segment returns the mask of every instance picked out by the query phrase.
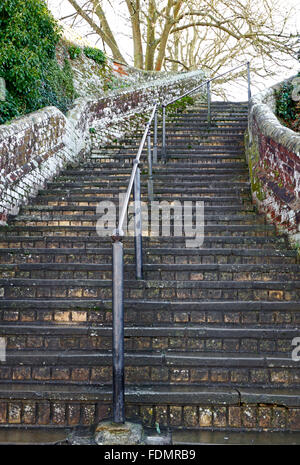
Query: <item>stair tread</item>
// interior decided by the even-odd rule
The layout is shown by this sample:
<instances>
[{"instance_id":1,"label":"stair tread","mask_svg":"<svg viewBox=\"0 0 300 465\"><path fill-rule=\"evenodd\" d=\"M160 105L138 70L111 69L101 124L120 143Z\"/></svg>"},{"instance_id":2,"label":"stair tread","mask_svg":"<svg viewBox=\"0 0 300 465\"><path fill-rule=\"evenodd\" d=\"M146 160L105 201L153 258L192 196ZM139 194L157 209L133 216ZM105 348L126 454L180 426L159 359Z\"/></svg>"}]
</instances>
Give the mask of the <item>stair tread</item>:
<instances>
[{"instance_id":1,"label":"stair tread","mask_svg":"<svg viewBox=\"0 0 300 465\"><path fill-rule=\"evenodd\" d=\"M205 240L202 248L186 248L186 237L143 237L144 280L134 280L134 238L124 237L125 267L124 291L125 327L125 358L128 381L126 388L126 402L146 415L154 415L163 407L170 422L171 407L182 408L179 428L186 427L186 412L193 407L197 417L200 408L209 408L213 419L211 428L216 429L215 414L219 407L228 409L233 406L244 412L246 406L297 410L300 406L300 389L297 363L291 357L292 341L298 334L300 308L297 251L289 248L285 235L279 235L262 215L258 215L251 198L251 187L243 143L248 120L248 103L212 102L213 117L210 128L206 122L207 106L199 102L184 111L167 117L167 164L153 163L155 200L205 201ZM34 405L34 416L39 410L40 403L49 405L49 424L55 424L54 410L65 405L65 425L74 405L79 409L81 422L84 415L82 408L100 410L112 402L110 369L112 362L111 238L98 236L95 228L97 203L118 199L119 192L125 192L142 135L142 128L133 135L102 147L92 147L90 154L77 166L69 165L15 216L9 218L9 227L0 226L0 303L0 335L8 339L5 363L0 365L0 400L9 403L6 426L15 427L11 417L20 405ZM174 441L222 442L227 431L208 439L195 433L178 436ZM142 200L146 199L147 167L146 146L141 157ZM90 371L86 377L73 377L73 369ZM50 372L44 378L34 375L44 369ZM207 372L207 378L195 375L201 368ZM159 117L158 136L161 143L162 125ZM295 420L291 421L277 427L284 430ZM229 413L227 409L225 430L229 428ZM238 441L230 432L229 443ZM100 370L101 375L91 376L94 369ZM23 409L20 423L28 414ZM43 441L54 441L52 434ZM259 441L253 432L251 441ZM23 368L29 370L22 379ZM23 443L32 440L25 435ZM4 442L12 439L4 435ZM159 374L164 367L166 375Z\"/></svg>"}]
</instances>

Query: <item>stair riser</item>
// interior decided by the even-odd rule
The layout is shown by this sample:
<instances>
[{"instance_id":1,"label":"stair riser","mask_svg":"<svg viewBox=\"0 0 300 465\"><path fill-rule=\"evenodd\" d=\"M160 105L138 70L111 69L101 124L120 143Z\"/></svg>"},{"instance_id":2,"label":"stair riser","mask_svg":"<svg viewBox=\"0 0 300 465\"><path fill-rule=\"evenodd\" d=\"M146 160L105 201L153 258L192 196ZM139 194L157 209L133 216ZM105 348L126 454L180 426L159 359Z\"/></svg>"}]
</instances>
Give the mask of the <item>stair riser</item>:
<instances>
[{"instance_id":1,"label":"stair riser","mask_svg":"<svg viewBox=\"0 0 300 465\"><path fill-rule=\"evenodd\" d=\"M96 227L98 219L98 215L90 215L75 217L75 215L63 215L59 216L55 211L53 215L50 214L39 215L39 217L29 216L30 220L26 221L22 216L17 225L23 225L19 223L24 223L30 226L78 226L82 227L87 226L92 226ZM203 223L208 231L203 231L206 232L211 233L214 226L216 226L216 231L221 231L220 226L224 226L224 230L228 226L232 232L238 232L234 230L234 228L240 226L240 232L244 232L247 231L247 225L251 226L249 231L257 227L258 230L262 230L265 225L265 234L268 230L273 232L265 222L264 218L260 217L258 222L256 216L248 217L242 215L234 217L227 217L216 219L211 220L208 214ZM156 231L158 227L162 227L162 221L152 221L148 226L145 220L142 226L144 236L145 235L152 234L150 230ZM179 226L183 221L180 216L175 217L171 216L170 219L171 224L170 229L171 235L174 235L173 222ZM196 217L192 217L185 215L184 220L185 224L195 224Z\"/></svg>"},{"instance_id":2,"label":"stair riser","mask_svg":"<svg viewBox=\"0 0 300 465\"><path fill-rule=\"evenodd\" d=\"M137 384L164 386L169 384L181 386L187 383L205 387L212 383L216 386L227 387L248 387L254 384L257 387L269 387L269 389L290 386L295 388L300 386L299 375L299 370L285 368L281 369L254 367L250 369L245 367L225 369L221 367L209 368L202 366L195 368L184 367L142 366L126 366L125 371L125 382L129 387ZM12 366L0 367L0 384L9 382L20 383L29 382L39 384L63 383L67 385L77 383L112 386L112 373L111 364L102 365L94 360L93 367L87 367L84 363L73 366L69 363L60 365L59 361L50 365L46 363L39 366L14 365Z\"/></svg>"},{"instance_id":3,"label":"stair riser","mask_svg":"<svg viewBox=\"0 0 300 465\"><path fill-rule=\"evenodd\" d=\"M235 255L218 253L217 257L208 250L204 251L202 250L200 255L195 249L194 253L189 252L186 256L177 254L175 247L173 251L163 252L159 253L159 250L155 253L144 251L144 262L149 264L154 263L158 264L175 263L177 264L234 263L273 264L296 263L296 257L275 256L264 254L256 254L252 255L248 254ZM111 263L112 252L110 246L108 249L102 252L98 252L91 250L89 253L89 248L85 249L80 249L78 253L74 249L71 253L69 249L64 252L63 250L57 251L50 248L48 252L37 252L31 251L27 253L16 252L12 253L3 253L0 248L0 263L14 264L31 263L93 263L97 264L106 263ZM133 250L129 251L125 251L125 263L134 263L135 259L133 254Z\"/></svg>"},{"instance_id":4,"label":"stair riser","mask_svg":"<svg viewBox=\"0 0 300 465\"><path fill-rule=\"evenodd\" d=\"M258 406L247 402L241 406L236 403L225 405L220 402L213 406L208 402L188 402L165 401L160 403L150 398L142 402L137 400L133 401L128 399L125 412L126 418L141 421L144 426L155 427L158 423L161 428L192 430L198 429L204 431L251 431L255 432L268 431L300 431L300 409L296 407L289 407L266 405ZM53 426L57 428L94 425L111 416L111 398L110 394L104 401L100 398L96 400L87 396L86 400L73 400L63 396L56 400L48 398L38 400L29 394L23 399L21 397L14 400L2 397L1 408L1 425L6 426L36 426L40 428L44 425Z\"/></svg>"},{"instance_id":5,"label":"stair riser","mask_svg":"<svg viewBox=\"0 0 300 465\"><path fill-rule=\"evenodd\" d=\"M293 328L300 324L299 306L294 304L291 309L281 307L277 309L272 307L267 310L262 310L258 301L257 305L251 305L249 310L245 309L241 310L229 305L229 309L220 309L216 308L209 310L200 308L191 304L183 310L172 309L167 305L154 303L152 308L144 310L140 308L135 310L133 305L125 303L125 321L127 325L141 325L149 324L158 326L171 324L175 327L183 324L198 325L203 325L211 327L242 327L246 328L250 325L262 326L271 325L276 328L287 327ZM37 322L47 324L52 322L57 324L70 323L98 323L111 328L112 314L110 309L106 310L106 306L111 308L111 302L102 305L101 301L89 304L87 300L83 306L81 301L76 305L72 306L66 302L58 302L54 309L50 305L41 303L32 308L29 303L24 309L16 301L10 308L3 304L0 313L0 321L9 323L22 322L30 323Z\"/></svg>"},{"instance_id":6,"label":"stair riser","mask_svg":"<svg viewBox=\"0 0 300 465\"><path fill-rule=\"evenodd\" d=\"M149 271L145 270L143 274L145 280L175 280L179 281L196 280L231 281L272 281L277 280L282 281L297 280L299 273L298 271L285 271L281 272L277 270L276 271L254 272L216 272L207 272L199 270L194 272L184 271L175 272L169 271ZM28 271L2 271L0 268L0 279L7 278L48 279L89 279L112 280L112 271L107 271L80 271L76 270L76 263L73 270L52 271L43 269ZM126 279L135 280L135 272L132 268L129 272L125 266L125 271L124 275Z\"/></svg>"},{"instance_id":7,"label":"stair riser","mask_svg":"<svg viewBox=\"0 0 300 465\"><path fill-rule=\"evenodd\" d=\"M255 281L252 287L256 286L256 289L247 288L247 281L239 282L239 288L226 288L226 282L205 282L195 281L190 283L188 288L182 281L182 287L170 287L164 282L157 282L157 286L150 288L134 288L130 284L128 289L125 283L124 295L125 299L167 300L172 301L180 300L197 301L232 301L236 300L243 301L257 301L261 300L268 301L283 301L298 300L300 296L300 291L285 282L274 285L270 283L266 283L264 288L258 288ZM40 283L34 286L29 282L22 285L6 285L0 281L0 291L3 298L17 299L28 298L62 298L111 299L112 295L111 284L109 280L104 288L100 283L92 285L89 281L85 285L67 284L60 282L56 282L51 285L49 281L44 284ZM193 289L192 285L193 283L198 284ZM199 288L200 283L203 285Z\"/></svg>"},{"instance_id":8,"label":"stair riser","mask_svg":"<svg viewBox=\"0 0 300 465\"><path fill-rule=\"evenodd\" d=\"M160 355L162 351L173 352L184 352L186 356L192 356L196 353L217 355L226 354L230 357L237 353L258 356L263 353L271 357L275 355L289 357L293 349L292 340L300 334L296 330L292 331L283 330L271 331L257 329L250 331L239 329L227 330L221 327L200 329L201 327L186 323L186 326L154 328L145 327L125 327L125 351L133 355L141 351L154 356ZM95 350L102 352L112 349L112 333L110 327L97 328L84 331L83 322L77 321L78 326L74 329L74 322L71 328L66 327L57 332L55 327L49 327L47 331L33 327L26 327L25 323L16 327L11 326L1 327L0 334L6 339L7 359L6 365L12 365L24 362L22 352L18 355L16 351L28 351L41 357L42 362L47 360L47 356L55 351L63 356L65 351L81 351L95 354ZM84 362L78 357L76 364L84 366ZM14 351L13 359L9 358L10 351ZM33 365L39 363L32 358ZM292 364L291 360L287 360L288 364ZM248 366L253 366L252 360ZM0 368L5 366L2 362Z\"/></svg>"}]
</instances>

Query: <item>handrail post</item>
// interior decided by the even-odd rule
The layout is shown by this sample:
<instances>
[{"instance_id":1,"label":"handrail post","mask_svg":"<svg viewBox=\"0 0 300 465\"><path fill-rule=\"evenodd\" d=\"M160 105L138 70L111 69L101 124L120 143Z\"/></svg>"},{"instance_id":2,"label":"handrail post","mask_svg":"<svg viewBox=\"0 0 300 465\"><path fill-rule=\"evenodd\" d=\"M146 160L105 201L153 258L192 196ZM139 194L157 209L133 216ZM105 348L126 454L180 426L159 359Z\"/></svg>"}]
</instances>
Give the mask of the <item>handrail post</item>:
<instances>
[{"instance_id":1,"label":"handrail post","mask_svg":"<svg viewBox=\"0 0 300 465\"><path fill-rule=\"evenodd\" d=\"M157 109L156 109L154 117L154 129L153 146L153 163L156 164L157 162L157 151L158 133L158 120Z\"/></svg>"},{"instance_id":2,"label":"handrail post","mask_svg":"<svg viewBox=\"0 0 300 465\"><path fill-rule=\"evenodd\" d=\"M207 103L208 111L207 115L208 125L209 127L211 124L211 85L209 80L207 83Z\"/></svg>"},{"instance_id":3,"label":"handrail post","mask_svg":"<svg viewBox=\"0 0 300 465\"><path fill-rule=\"evenodd\" d=\"M112 337L113 357L113 421L116 423L125 423L125 400L124 377L124 305L123 301L124 291L124 267L123 246L122 239L117 230L112 237L113 244L112 245L113 250L112 265L112 319L113 333Z\"/></svg>"},{"instance_id":4,"label":"handrail post","mask_svg":"<svg viewBox=\"0 0 300 465\"><path fill-rule=\"evenodd\" d=\"M164 103L162 106L162 157L163 161L166 161L166 106Z\"/></svg>"},{"instance_id":5,"label":"handrail post","mask_svg":"<svg viewBox=\"0 0 300 465\"><path fill-rule=\"evenodd\" d=\"M143 268L142 245L142 222L141 199L140 174L140 169L138 164L135 177L134 184L134 210L135 216L134 214L135 236L135 248L136 270L136 279L143 279ZM139 163L136 159L133 163Z\"/></svg>"},{"instance_id":6,"label":"handrail post","mask_svg":"<svg viewBox=\"0 0 300 465\"><path fill-rule=\"evenodd\" d=\"M247 69L248 85L248 103L250 102L251 96L251 86L250 69L250 63L248 60L247 65Z\"/></svg>"},{"instance_id":7,"label":"handrail post","mask_svg":"<svg viewBox=\"0 0 300 465\"><path fill-rule=\"evenodd\" d=\"M151 143L151 138L150 131L149 129L147 136L147 140L148 158L148 195L149 201L153 201L153 182L152 163Z\"/></svg>"}]
</instances>

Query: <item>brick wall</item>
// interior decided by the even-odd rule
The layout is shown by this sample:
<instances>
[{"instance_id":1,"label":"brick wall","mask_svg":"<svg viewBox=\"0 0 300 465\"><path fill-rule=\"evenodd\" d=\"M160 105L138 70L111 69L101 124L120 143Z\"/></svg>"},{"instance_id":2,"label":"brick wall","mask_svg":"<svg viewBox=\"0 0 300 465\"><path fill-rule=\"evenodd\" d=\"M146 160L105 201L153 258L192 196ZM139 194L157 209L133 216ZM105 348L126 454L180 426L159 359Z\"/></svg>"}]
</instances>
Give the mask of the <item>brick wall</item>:
<instances>
[{"instance_id":1,"label":"brick wall","mask_svg":"<svg viewBox=\"0 0 300 465\"><path fill-rule=\"evenodd\" d=\"M249 128L246 137L246 150L249 166L253 198L260 211L266 214L269 221L275 224L279 231L287 233L292 243L300 243L300 135L281 125L275 115L275 90L280 87L281 83L255 96L250 100Z\"/></svg>"},{"instance_id":2,"label":"brick wall","mask_svg":"<svg viewBox=\"0 0 300 465\"><path fill-rule=\"evenodd\" d=\"M105 98L79 98L72 109L65 117L56 107L49 107L15 120L10 124L0 126L0 224L5 224L9 214L17 214L21 205L37 194L38 190L44 187L45 183L58 174L68 163L75 162L89 152L91 144L91 136L88 131L91 127L103 130L113 123L118 123L121 129L123 124L128 127L125 123L134 114L149 111L156 101L162 102L170 99L200 84L204 79L204 72L198 71L156 79L125 89L113 91ZM119 137L123 135L120 129Z\"/></svg>"}]
</instances>

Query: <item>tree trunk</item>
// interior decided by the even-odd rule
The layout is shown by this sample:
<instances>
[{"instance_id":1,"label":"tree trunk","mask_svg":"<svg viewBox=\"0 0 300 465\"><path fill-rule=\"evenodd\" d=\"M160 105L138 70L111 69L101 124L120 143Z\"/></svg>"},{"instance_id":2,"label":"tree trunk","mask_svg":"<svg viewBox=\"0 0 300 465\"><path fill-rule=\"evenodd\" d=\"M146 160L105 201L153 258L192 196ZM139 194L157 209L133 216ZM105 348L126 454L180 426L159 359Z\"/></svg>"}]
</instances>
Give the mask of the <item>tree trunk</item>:
<instances>
[{"instance_id":1,"label":"tree trunk","mask_svg":"<svg viewBox=\"0 0 300 465\"><path fill-rule=\"evenodd\" d=\"M173 16L171 19L171 8L173 5L173 1L169 0L166 10L166 21L161 37L158 56L156 61L155 70L160 71L163 63L166 51L166 47L171 29L176 22L177 17L182 4L183 0L177 0L174 6L173 11Z\"/></svg>"},{"instance_id":2,"label":"tree trunk","mask_svg":"<svg viewBox=\"0 0 300 465\"><path fill-rule=\"evenodd\" d=\"M102 8L99 1L97 0L92 0L93 5L95 9L95 13L97 16L100 22L103 32L104 33L103 38L107 44L110 48L112 52L114 59L121 62L126 63L126 61L121 53L121 52L117 44L113 34L107 21L106 17Z\"/></svg>"},{"instance_id":3,"label":"tree trunk","mask_svg":"<svg viewBox=\"0 0 300 465\"><path fill-rule=\"evenodd\" d=\"M133 41L134 51L134 65L136 68L143 69L143 54L142 39L140 25L140 0L125 0L129 11L132 28Z\"/></svg>"},{"instance_id":4,"label":"tree trunk","mask_svg":"<svg viewBox=\"0 0 300 465\"><path fill-rule=\"evenodd\" d=\"M155 0L149 0L149 4L147 20L147 43L145 59L145 70L154 70L154 56L156 47L155 34L156 12L156 7Z\"/></svg>"}]
</instances>

